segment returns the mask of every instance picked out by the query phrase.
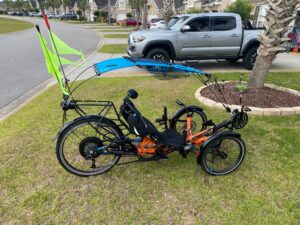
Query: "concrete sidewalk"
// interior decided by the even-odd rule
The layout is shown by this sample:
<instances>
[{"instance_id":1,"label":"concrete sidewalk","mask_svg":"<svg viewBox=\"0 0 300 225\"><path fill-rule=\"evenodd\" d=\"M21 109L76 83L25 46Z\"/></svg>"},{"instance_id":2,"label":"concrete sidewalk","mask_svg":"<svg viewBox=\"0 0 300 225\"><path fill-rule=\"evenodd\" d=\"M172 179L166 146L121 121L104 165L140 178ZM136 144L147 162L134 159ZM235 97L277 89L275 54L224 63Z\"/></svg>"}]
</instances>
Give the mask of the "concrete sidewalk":
<instances>
[{"instance_id":1,"label":"concrete sidewalk","mask_svg":"<svg viewBox=\"0 0 300 225\"><path fill-rule=\"evenodd\" d=\"M215 60L203 60L205 61L191 62L186 63L184 62L178 62L184 65L194 67L209 73L218 73L239 72L250 73L251 71L247 70L243 67L242 62L233 63L229 63L225 61L219 62ZM285 53L279 55L273 64L271 72L300 72L300 56ZM128 56L127 54L114 54L100 53L96 53L89 59L86 66L82 66L75 69L69 76L69 77L72 82L78 74L86 68L95 64L96 63L113 58ZM101 76L106 77L114 77L143 76L151 76L151 73L143 69L135 67L128 68L117 70L106 73ZM88 70L81 76L80 76L79 80L83 80L96 75L93 67ZM112 43L110 41L105 43Z\"/></svg>"}]
</instances>

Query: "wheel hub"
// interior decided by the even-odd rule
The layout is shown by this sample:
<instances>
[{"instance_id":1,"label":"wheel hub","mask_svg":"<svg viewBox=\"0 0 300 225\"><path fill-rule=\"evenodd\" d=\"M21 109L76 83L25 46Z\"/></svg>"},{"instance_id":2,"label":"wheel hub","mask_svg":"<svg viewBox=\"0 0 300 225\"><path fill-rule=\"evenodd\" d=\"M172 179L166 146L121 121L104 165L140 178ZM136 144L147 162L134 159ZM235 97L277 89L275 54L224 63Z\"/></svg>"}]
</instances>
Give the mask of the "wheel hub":
<instances>
[{"instance_id":1,"label":"wheel hub","mask_svg":"<svg viewBox=\"0 0 300 225\"><path fill-rule=\"evenodd\" d=\"M226 159L227 158L227 154L224 152L219 152L219 155L222 159Z\"/></svg>"},{"instance_id":2,"label":"wheel hub","mask_svg":"<svg viewBox=\"0 0 300 225\"><path fill-rule=\"evenodd\" d=\"M100 152L96 150L98 149L96 148L102 147L103 145L102 141L97 137L88 137L84 139L83 139L79 145L79 151L82 157L83 156L85 158L94 158L98 156L99 156Z\"/></svg>"}]
</instances>

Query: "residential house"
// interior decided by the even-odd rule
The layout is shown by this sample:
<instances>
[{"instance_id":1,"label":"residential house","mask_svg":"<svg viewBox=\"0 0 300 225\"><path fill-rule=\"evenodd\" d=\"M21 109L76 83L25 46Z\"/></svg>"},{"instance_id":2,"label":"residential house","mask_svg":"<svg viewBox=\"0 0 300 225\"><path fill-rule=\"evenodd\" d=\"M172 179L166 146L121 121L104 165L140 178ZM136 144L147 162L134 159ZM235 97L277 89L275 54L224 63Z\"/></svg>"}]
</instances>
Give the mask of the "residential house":
<instances>
[{"instance_id":1,"label":"residential house","mask_svg":"<svg viewBox=\"0 0 300 225\"><path fill-rule=\"evenodd\" d=\"M188 10L193 8L198 9L202 9L202 1L204 0L185 0L183 1L184 9L185 13Z\"/></svg>"},{"instance_id":2,"label":"residential house","mask_svg":"<svg viewBox=\"0 0 300 225\"><path fill-rule=\"evenodd\" d=\"M129 0L110 0L111 10L111 18L118 20L116 21L121 20L126 18L126 14L132 12L132 10L129 4ZM108 12L109 7L108 4L108 0L94 0L97 5L98 9L98 10Z\"/></svg>"},{"instance_id":3,"label":"residential house","mask_svg":"<svg viewBox=\"0 0 300 225\"><path fill-rule=\"evenodd\" d=\"M7 8L5 2L0 2L0 12L6 11Z\"/></svg>"},{"instance_id":4,"label":"residential house","mask_svg":"<svg viewBox=\"0 0 300 225\"><path fill-rule=\"evenodd\" d=\"M164 14L164 11L163 0L149 0L147 6L148 4L148 21L152 19L153 18L163 18ZM173 5L174 14L183 14L185 11L184 0L174 0Z\"/></svg>"},{"instance_id":5,"label":"residential house","mask_svg":"<svg viewBox=\"0 0 300 225\"><path fill-rule=\"evenodd\" d=\"M184 0L174 0L174 8L175 14L184 14L186 12L185 9Z\"/></svg>"},{"instance_id":6,"label":"residential house","mask_svg":"<svg viewBox=\"0 0 300 225\"><path fill-rule=\"evenodd\" d=\"M149 0L147 6L148 4L148 21L152 19L153 18L163 18L163 14L164 10L163 5L163 1L161 0Z\"/></svg>"},{"instance_id":7,"label":"residential house","mask_svg":"<svg viewBox=\"0 0 300 225\"><path fill-rule=\"evenodd\" d=\"M234 0L202 0L202 8L204 11L205 12L224 12L224 11L228 6L234 2L236 1Z\"/></svg>"}]
</instances>

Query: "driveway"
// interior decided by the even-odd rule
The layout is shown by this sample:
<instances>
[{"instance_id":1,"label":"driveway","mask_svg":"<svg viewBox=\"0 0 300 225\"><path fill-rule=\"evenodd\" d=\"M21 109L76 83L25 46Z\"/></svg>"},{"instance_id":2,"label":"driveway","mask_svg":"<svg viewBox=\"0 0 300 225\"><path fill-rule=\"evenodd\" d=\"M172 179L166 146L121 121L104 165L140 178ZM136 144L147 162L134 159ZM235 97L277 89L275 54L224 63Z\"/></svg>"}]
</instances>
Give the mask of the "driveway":
<instances>
[{"instance_id":1,"label":"driveway","mask_svg":"<svg viewBox=\"0 0 300 225\"><path fill-rule=\"evenodd\" d=\"M186 63L186 65L190 66L195 67L204 71L207 72L213 73L218 72L224 73L229 72L244 72L249 73L250 71L245 69L242 64L242 60L240 60L236 63L230 63L226 61L206 60L202 60L204 61L190 62ZM291 54L285 53L280 53L282 54L278 54L274 62L273 63L270 71L273 72L300 72L300 55Z\"/></svg>"},{"instance_id":2,"label":"driveway","mask_svg":"<svg viewBox=\"0 0 300 225\"><path fill-rule=\"evenodd\" d=\"M14 33L0 35L0 98L0 110L15 100L24 95L33 89L46 82L50 78L51 78L46 69L44 58L40 45L36 29L31 29ZM67 43L71 46L81 51L86 54L93 52L96 48L101 37L94 31L70 24L50 21L53 32L63 39ZM20 19L31 22L40 26L42 34L47 38L47 34L43 20L39 18L27 18L29 17L20 18L10 17L13 19ZM76 57L72 59L80 59Z\"/></svg>"}]
</instances>

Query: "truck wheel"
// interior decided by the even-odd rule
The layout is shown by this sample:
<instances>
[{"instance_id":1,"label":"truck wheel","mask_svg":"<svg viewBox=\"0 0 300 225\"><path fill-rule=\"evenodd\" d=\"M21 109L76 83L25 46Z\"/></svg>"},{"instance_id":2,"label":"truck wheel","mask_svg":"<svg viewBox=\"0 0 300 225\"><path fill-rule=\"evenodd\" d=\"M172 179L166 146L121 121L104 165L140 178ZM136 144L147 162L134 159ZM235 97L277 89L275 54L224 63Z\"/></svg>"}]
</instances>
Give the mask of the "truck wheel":
<instances>
[{"instance_id":1,"label":"truck wheel","mask_svg":"<svg viewBox=\"0 0 300 225\"><path fill-rule=\"evenodd\" d=\"M246 69L251 70L252 70L253 67L256 61L258 47L256 46L257 47L253 47L248 50L244 55L243 60L243 64Z\"/></svg>"},{"instance_id":2,"label":"truck wheel","mask_svg":"<svg viewBox=\"0 0 300 225\"><path fill-rule=\"evenodd\" d=\"M240 59L238 58L233 58L232 59L228 59L226 60L231 63L235 63Z\"/></svg>"},{"instance_id":3,"label":"truck wheel","mask_svg":"<svg viewBox=\"0 0 300 225\"><path fill-rule=\"evenodd\" d=\"M170 57L167 51L161 48L155 48L151 50L146 54L145 58L149 58L161 60L170 62L168 61L170 61Z\"/></svg>"}]
</instances>

